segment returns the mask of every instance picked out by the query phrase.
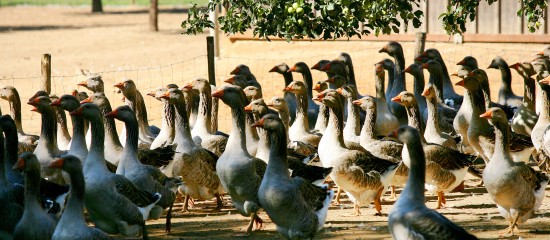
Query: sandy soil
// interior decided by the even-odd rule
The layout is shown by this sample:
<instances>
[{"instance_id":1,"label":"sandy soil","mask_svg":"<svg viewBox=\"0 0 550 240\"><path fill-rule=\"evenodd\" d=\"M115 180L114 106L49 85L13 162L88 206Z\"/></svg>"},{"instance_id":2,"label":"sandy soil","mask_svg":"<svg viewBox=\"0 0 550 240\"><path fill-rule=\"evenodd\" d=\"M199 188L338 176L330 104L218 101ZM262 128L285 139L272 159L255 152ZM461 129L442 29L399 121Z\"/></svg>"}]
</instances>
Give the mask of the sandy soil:
<instances>
[{"instance_id":1,"label":"sandy soil","mask_svg":"<svg viewBox=\"0 0 550 240\"><path fill-rule=\"evenodd\" d=\"M110 86L126 77L136 81L140 90L144 93L161 85L172 82L181 85L195 77L206 77L206 50L205 35L191 36L181 35L180 21L186 17L183 11L163 7L159 19L160 33L150 33L147 28L148 15L145 9L124 7L116 8L107 8L104 14L89 14L88 8L44 7L9 7L0 9L0 85L15 85L24 101L40 88L40 58L42 53L52 53L53 73L52 92L59 95L67 93L76 88L76 83L86 78L78 70L85 69L102 74L114 106L122 104ZM248 64L263 86L265 99L280 94L284 83L279 75L267 72L271 67L281 62L292 64L300 60L312 65L321 59L333 59L340 51L349 52L353 58L360 92L364 94L374 94L373 81L373 64L389 56L377 52L385 42L350 41L306 42L288 42L240 41L232 44L225 36L221 41L221 57L216 60L216 74L218 85L229 76L229 72L239 63ZM214 202L197 202L189 213L180 213L181 203L176 206L172 235L164 234L163 220L148 222L150 234L156 239L226 238L238 233L247 224L247 219L237 214L229 201L221 212L211 212ZM489 239L498 238L497 231L507 226L483 188L474 187L478 180L468 179L464 192L448 194L448 207L439 211L480 238ZM374 209L364 208L362 217L344 217L352 212L352 203L344 200L343 205L331 207L326 224L319 237L329 239L377 239L390 238L387 226L387 216L379 217L373 216ZM497 55L504 57L509 64L532 59L533 53L543 48L541 44L473 44L427 43L427 48L434 47L440 49L451 72L455 70L455 63L468 54L477 57L481 67L488 66L492 58ZM538 214L521 227L519 235L522 239L550 239L550 202L546 200ZM28 132L37 133L39 129L39 118L26 104L23 108L24 126ZM264 212L260 216L265 220L264 229L253 233L252 238L278 239L273 225ZM160 125L159 104L148 97L147 103L151 124ZM497 97L500 79L499 71L488 70L491 81L493 100ZM229 129L230 116L227 107L221 106L220 129L225 131ZM407 62L413 59L413 43L403 43ZM519 96L522 92L522 82L514 72L513 88ZM388 213L391 209L393 201L384 201L383 212ZM315 81L323 79L324 75L314 71L313 76ZM0 101L0 106L4 112L10 111L5 101ZM435 208L434 196L429 196L428 207ZM412 89L410 81L407 88Z\"/></svg>"}]
</instances>

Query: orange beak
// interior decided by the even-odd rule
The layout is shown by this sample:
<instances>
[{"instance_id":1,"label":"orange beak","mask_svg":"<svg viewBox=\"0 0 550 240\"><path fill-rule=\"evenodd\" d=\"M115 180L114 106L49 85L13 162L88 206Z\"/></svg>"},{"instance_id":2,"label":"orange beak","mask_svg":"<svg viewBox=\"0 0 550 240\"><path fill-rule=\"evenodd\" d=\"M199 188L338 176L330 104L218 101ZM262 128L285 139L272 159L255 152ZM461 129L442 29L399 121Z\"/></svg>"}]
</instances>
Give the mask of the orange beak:
<instances>
[{"instance_id":1,"label":"orange beak","mask_svg":"<svg viewBox=\"0 0 550 240\"><path fill-rule=\"evenodd\" d=\"M317 63L311 67L311 69L318 70L320 69L319 63Z\"/></svg>"},{"instance_id":2,"label":"orange beak","mask_svg":"<svg viewBox=\"0 0 550 240\"><path fill-rule=\"evenodd\" d=\"M240 68L236 67L233 71L230 72L231 75L235 75L240 73Z\"/></svg>"},{"instance_id":3,"label":"orange beak","mask_svg":"<svg viewBox=\"0 0 550 240\"><path fill-rule=\"evenodd\" d=\"M79 108L72 112L70 112L70 115L75 116L80 116L82 115L82 111L83 109L84 108L80 107Z\"/></svg>"},{"instance_id":4,"label":"orange beak","mask_svg":"<svg viewBox=\"0 0 550 240\"><path fill-rule=\"evenodd\" d=\"M403 100L402 99L401 95L399 95L391 99L391 101L399 103Z\"/></svg>"},{"instance_id":5,"label":"orange beak","mask_svg":"<svg viewBox=\"0 0 550 240\"><path fill-rule=\"evenodd\" d=\"M388 48L387 44L386 46L385 46L378 51L379 53L386 52L387 52Z\"/></svg>"},{"instance_id":6,"label":"orange beak","mask_svg":"<svg viewBox=\"0 0 550 240\"><path fill-rule=\"evenodd\" d=\"M404 72L409 73L411 73L411 69L410 66L408 67L404 70ZM378 67L376 70L378 71Z\"/></svg>"},{"instance_id":7,"label":"orange beak","mask_svg":"<svg viewBox=\"0 0 550 240\"><path fill-rule=\"evenodd\" d=\"M398 136L398 130L396 130L392 132L389 136L390 137L397 138Z\"/></svg>"},{"instance_id":8,"label":"orange beak","mask_svg":"<svg viewBox=\"0 0 550 240\"><path fill-rule=\"evenodd\" d=\"M313 88L313 90L318 91L320 91L320 87L321 89L320 84L316 84Z\"/></svg>"},{"instance_id":9,"label":"orange beak","mask_svg":"<svg viewBox=\"0 0 550 240\"><path fill-rule=\"evenodd\" d=\"M72 96L76 97L78 93L78 91L77 90L73 90L71 94Z\"/></svg>"},{"instance_id":10,"label":"orange beak","mask_svg":"<svg viewBox=\"0 0 550 240\"><path fill-rule=\"evenodd\" d=\"M320 70L321 71L328 71L330 69L331 65L331 63L327 63L327 64L323 66Z\"/></svg>"},{"instance_id":11,"label":"orange beak","mask_svg":"<svg viewBox=\"0 0 550 240\"><path fill-rule=\"evenodd\" d=\"M465 63L464 59L460 61L455 65L464 65Z\"/></svg>"},{"instance_id":12,"label":"orange beak","mask_svg":"<svg viewBox=\"0 0 550 240\"><path fill-rule=\"evenodd\" d=\"M61 169L63 167L64 163L64 159L60 158L56 159L52 162L50 163L48 167L50 168L54 168Z\"/></svg>"},{"instance_id":13,"label":"orange beak","mask_svg":"<svg viewBox=\"0 0 550 240\"><path fill-rule=\"evenodd\" d=\"M519 66L519 63L515 63L515 64L510 65L509 68L512 68L517 70Z\"/></svg>"},{"instance_id":14,"label":"orange beak","mask_svg":"<svg viewBox=\"0 0 550 240\"><path fill-rule=\"evenodd\" d=\"M458 73L456 72L453 73L449 76L457 76L458 78Z\"/></svg>"},{"instance_id":15,"label":"orange beak","mask_svg":"<svg viewBox=\"0 0 550 240\"><path fill-rule=\"evenodd\" d=\"M286 87L283 89L283 92L291 92L292 90L292 86L290 85Z\"/></svg>"},{"instance_id":16,"label":"orange beak","mask_svg":"<svg viewBox=\"0 0 550 240\"><path fill-rule=\"evenodd\" d=\"M224 90L222 89L220 89L215 91L211 94L212 96L213 97L220 98L224 96Z\"/></svg>"},{"instance_id":17,"label":"orange beak","mask_svg":"<svg viewBox=\"0 0 550 240\"><path fill-rule=\"evenodd\" d=\"M328 79L327 78L326 82L334 83L335 81L335 77L332 77Z\"/></svg>"},{"instance_id":18,"label":"orange beak","mask_svg":"<svg viewBox=\"0 0 550 240\"><path fill-rule=\"evenodd\" d=\"M120 89L122 89L124 86L124 82L121 82L114 85L114 87L116 87Z\"/></svg>"},{"instance_id":19,"label":"orange beak","mask_svg":"<svg viewBox=\"0 0 550 240\"><path fill-rule=\"evenodd\" d=\"M24 169L25 165L25 160L22 158L18 158L17 162L16 162L12 168L12 169L16 170L20 170Z\"/></svg>"},{"instance_id":20,"label":"orange beak","mask_svg":"<svg viewBox=\"0 0 550 240\"><path fill-rule=\"evenodd\" d=\"M296 70L296 65L293 66L293 67L288 70L288 72L295 72Z\"/></svg>"},{"instance_id":21,"label":"orange beak","mask_svg":"<svg viewBox=\"0 0 550 240\"><path fill-rule=\"evenodd\" d=\"M419 55L419 56L415 58L415 61L420 61L420 62L424 60L425 56Z\"/></svg>"},{"instance_id":22,"label":"orange beak","mask_svg":"<svg viewBox=\"0 0 550 240\"><path fill-rule=\"evenodd\" d=\"M34 106L32 110L31 108L31 111L38 112L39 114L39 110L35 107Z\"/></svg>"},{"instance_id":23,"label":"orange beak","mask_svg":"<svg viewBox=\"0 0 550 240\"><path fill-rule=\"evenodd\" d=\"M193 88L193 84L194 83L191 82L187 83L184 87L185 89L192 90Z\"/></svg>"},{"instance_id":24,"label":"orange beak","mask_svg":"<svg viewBox=\"0 0 550 240\"><path fill-rule=\"evenodd\" d=\"M84 81L80 82L76 85L78 86L82 86L86 87L87 85L87 81Z\"/></svg>"},{"instance_id":25,"label":"orange beak","mask_svg":"<svg viewBox=\"0 0 550 240\"><path fill-rule=\"evenodd\" d=\"M474 71L470 72L466 75L469 77L473 77L474 76L474 72L472 72Z\"/></svg>"},{"instance_id":26,"label":"orange beak","mask_svg":"<svg viewBox=\"0 0 550 240\"><path fill-rule=\"evenodd\" d=\"M260 120L256 122L251 125L253 127L263 127L264 125L264 118L260 119Z\"/></svg>"},{"instance_id":27,"label":"orange beak","mask_svg":"<svg viewBox=\"0 0 550 240\"><path fill-rule=\"evenodd\" d=\"M426 97L427 96L431 93L430 92L429 88L426 89L425 88L421 95L422 96Z\"/></svg>"},{"instance_id":28,"label":"orange beak","mask_svg":"<svg viewBox=\"0 0 550 240\"><path fill-rule=\"evenodd\" d=\"M92 97L89 97L85 99L80 102L81 104L88 103L92 103Z\"/></svg>"},{"instance_id":29,"label":"orange beak","mask_svg":"<svg viewBox=\"0 0 550 240\"><path fill-rule=\"evenodd\" d=\"M273 68L268 71L270 72L277 72L278 68L278 66L274 66Z\"/></svg>"},{"instance_id":30,"label":"orange beak","mask_svg":"<svg viewBox=\"0 0 550 240\"><path fill-rule=\"evenodd\" d=\"M360 99L356 100L355 99L352 103L355 105L361 105L362 104L362 100Z\"/></svg>"},{"instance_id":31,"label":"orange beak","mask_svg":"<svg viewBox=\"0 0 550 240\"><path fill-rule=\"evenodd\" d=\"M456 86L460 86L464 87L464 80L462 80L456 83L455 84Z\"/></svg>"},{"instance_id":32,"label":"orange beak","mask_svg":"<svg viewBox=\"0 0 550 240\"><path fill-rule=\"evenodd\" d=\"M550 76L547 77L539 81L540 84L550 85Z\"/></svg>"},{"instance_id":33,"label":"orange beak","mask_svg":"<svg viewBox=\"0 0 550 240\"><path fill-rule=\"evenodd\" d=\"M430 66L426 63L425 63L421 65L421 68L424 69L428 69L428 66Z\"/></svg>"},{"instance_id":34,"label":"orange beak","mask_svg":"<svg viewBox=\"0 0 550 240\"><path fill-rule=\"evenodd\" d=\"M33 105L33 106L38 104L39 100L39 98L33 98L33 99L27 102L27 104L32 105Z\"/></svg>"},{"instance_id":35,"label":"orange beak","mask_svg":"<svg viewBox=\"0 0 550 240\"><path fill-rule=\"evenodd\" d=\"M340 88L336 89L336 92L340 94L341 96L343 92L343 90L340 86Z\"/></svg>"},{"instance_id":36,"label":"orange beak","mask_svg":"<svg viewBox=\"0 0 550 240\"><path fill-rule=\"evenodd\" d=\"M535 54L536 55L543 56L544 55L544 51L540 51Z\"/></svg>"},{"instance_id":37,"label":"orange beak","mask_svg":"<svg viewBox=\"0 0 550 240\"><path fill-rule=\"evenodd\" d=\"M252 106L250 105L248 105L243 109L247 112L252 112Z\"/></svg>"},{"instance_id":38,"label":"orange beak","mask_svg":"<svg viewBox=\"0 0 550 240\"><path fill-rule=\"evenodd\" d=\"M223 81L230 84L233 84L235 80L234 76L226 80Z\"/></svg>"},{"instance_id":39,"label":"orange beak","mask_svg":"<svg viewBox=\"0 0 550 240\"><path fill-rule=\"evenodd\" d=\"M490 110L488 111L487 111L479 116L482 118L489 119L493 118L492 117L492 111Z\"/></svg>"},{"instance_id":40,"label":"orange beak","mask_svg":"<svg viewBox=\"0 0 550 240\"><path fill-rule=\"evenodd\" d=\"M171 92L167 91L162 95L159 97L162 99L170 99L170 93Z\"/></svg>"},{"instance_id":41,"label":"orange beak","mask_svg":"<svg viewBox=\"0 0 550 240\"><path fill-rule=\"evenodd\" d=\"M321 102L324 98L324 93L320 93L319 95L318 93L314 99L316 101L317 101Z\"/></svg>"},{"instance_id":42,"label":"orange beak","mask_svg":"<svg viewBox=\"0 0 550 240\"><path fill-rule=\"evenodd\" d=\"M148 96L155 97L155 93L154 92L151 92L147 93Z\"/></svg>"},{"instance_id":43,"label":"orange beak","mask_svg":"<svg viewBox=\"0 0 550 240\"><path fill-rule=\"evenodd\" d=\"M60 106L60 99L55 99L54 101L50 103L50 106Z\"/></svg>"},{"instance_id":44,"label":"orange beak","mask_svg":"<svg viewBox=\"0 0 550 240\"><path fill-rule=\"evenodd\" d=\"M118 110L116 109L104 115L106 117L111 118L115 118L118 114Z\"/></svg>"}]
</instances>

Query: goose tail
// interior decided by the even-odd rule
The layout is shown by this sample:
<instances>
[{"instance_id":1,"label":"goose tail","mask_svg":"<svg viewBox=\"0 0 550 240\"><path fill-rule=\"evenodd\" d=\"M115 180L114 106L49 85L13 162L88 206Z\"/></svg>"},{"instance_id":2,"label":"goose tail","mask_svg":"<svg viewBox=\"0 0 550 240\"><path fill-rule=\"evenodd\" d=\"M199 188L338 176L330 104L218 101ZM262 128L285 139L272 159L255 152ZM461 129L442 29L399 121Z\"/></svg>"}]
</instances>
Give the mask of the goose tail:
<instances>
[{"instance_id":1,"label":"goose tail","mask_svg":"<svg viewBox=\"0 0 550 240\"><path fill-rule=\"evenodd\" d=\"M324 201L323 202L323 207L315 212L318 218L318 222L317 229L318 231L322 229L326 221L328 210L331 204L331 202L334 196L334 191L332 190L328 190L328 186L326 184L325 186L324 186L326 190L327 188L327 195Z\"/></svg>"},{"instance_id":2,"label":"goose tail","mask_svg":"<svg viewBox=\"0 0 550 240\"><path fill-rule=\"evenodd\" d=\"M156 204L158 202L159 202L162 196L160 193L156 193L155 192L154 197L156 200L152 203L144 207L139 207L139 210L143 217L144 222L145 221L149 218L149 214L151 210Z\"/></svg>"}]
</instances>

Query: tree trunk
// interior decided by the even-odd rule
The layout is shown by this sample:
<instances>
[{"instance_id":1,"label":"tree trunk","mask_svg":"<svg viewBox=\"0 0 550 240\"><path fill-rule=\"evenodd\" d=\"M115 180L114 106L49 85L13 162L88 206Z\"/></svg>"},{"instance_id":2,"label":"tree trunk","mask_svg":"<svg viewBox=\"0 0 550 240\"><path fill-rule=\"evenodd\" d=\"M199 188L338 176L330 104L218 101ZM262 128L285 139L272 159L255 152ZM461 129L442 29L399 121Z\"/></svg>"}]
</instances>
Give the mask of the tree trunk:
<instances>
[{"instance_id":1,"label":"tree trunk","mask_svg":"<svg viewBox=\"0 0 550 240\"><path fill-rule=\"evenodd\" d=\"M158 0L150 0L149 19L149 29L152 31L158 31Z\"/></svg>"},{"instance_id":2,"label":"tree trunk","mask_svg":"<svg viewBox=\"0 0 550 240\"><path fill-rule=\"evenodd\" d=\"M102 1L100 0L92 0L92 10L93 14L95 12L103 12L102 7Z\"/></svg>"}]
</instances>

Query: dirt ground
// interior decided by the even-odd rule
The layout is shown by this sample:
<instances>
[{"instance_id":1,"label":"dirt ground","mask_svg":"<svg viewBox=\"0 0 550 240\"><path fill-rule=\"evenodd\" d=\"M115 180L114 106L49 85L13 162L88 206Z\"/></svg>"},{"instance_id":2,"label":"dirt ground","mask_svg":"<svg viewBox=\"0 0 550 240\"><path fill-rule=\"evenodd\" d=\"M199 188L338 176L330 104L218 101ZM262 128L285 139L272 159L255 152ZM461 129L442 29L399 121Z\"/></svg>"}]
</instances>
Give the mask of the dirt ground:
<instances>
[{"instance_id":1,"label":"dirt ground","mask_svg":"<svg viewBox=\"0 0 550 240\"><path fill-rule=\"evenodd\" d=\"M132 7L107 7L104 14L89 14L89 7L1 7L0 15L0 85L15 85L24 101L40 89L40 58L43 53L52 53L52 92L61 96L76 88L76 83L85 79L78 69L83 69L102 74L113 105L117 106L121 104L111 85L125 78L134 79L143 94L161 85L173 82L182 85L193 77L207 77L205 34L196 36L181 35L180 23L186 16L184 11L165 7L161 8L158 33L149 32L147 26L148 17L145 9ZM302 60L311 66L321 59L332 59L340 52L349 52L353 59L360 92L364 94L374 94L373 81L373 64L389 56L377 52L386 43L361 41L294 42L238 41L232 44L225 35L220 41L221 57L216 60L216 74L218 86L229 76L229 72L238 64L243 63L248 65L263 86L265 99L280 95L284 83L281 76L267 71L276 64L284 62L290 65ZM200 238L215 239L226 238L238 233L245 227L248 220L235 212L229 201L221 212L211 212L214 202L199 202L187 213L180 213L181 204L176 205L171 236L164 233L163 220L148 222L149 233L155 239L187 239ZM499 214L483 188L475 187L477 180L468 178L464 192L448 194L448 207L438 211L482 239L498 239L497 231L505 228L508 224ZM352 203L344 200L343 205L331 207L325 227L317 237L324 239L379 239L390 238L387 226L387 216L380 217L374 216L374 209L364 208L360 217L347 217L352 211ZM441 51L451 72L455 70L455 63L467 55L477 57L480 67L488 66L492 58L497 55L504 57L509 64L532 59L534 53L545 46L538 44L470 44L434 43L428 42L426 48L436 47ZM550 202L546 198L539 213L520 228L519 236L523 239L550 239ZM23 105L23 123L27 132L39 133L39 116ZM260 214L266 222L263 229L253 233L251 239L278 239L273 225L265 213ZM151 123L160 126L159 103L146 96ZM222 104L220 111L220 130L229 131L230 116L227 108ZM500 79L499 71L488 70L491 81L493 100L497 97ZM519 96L522 92L522 82L517 74L513 72L513 89ZM403 43L407 63L411 62L413 54L413 43ZM393 201L384 201L383 212L388 213L391 209ZM435 208L435 197L429 195L427 207ZM325 79L323 74L314 71L313 76L315 81ZM5 101L0 101L0 106L5 114L9 109ZM413 88L409 77L408 88Z\"/></svg>"}]
</instances>

